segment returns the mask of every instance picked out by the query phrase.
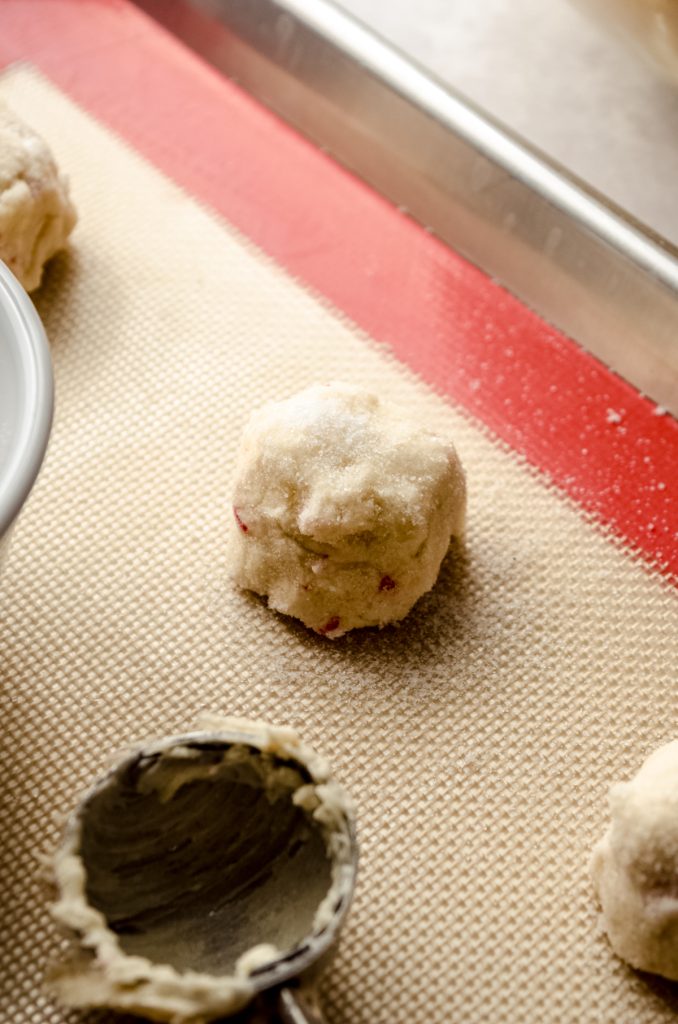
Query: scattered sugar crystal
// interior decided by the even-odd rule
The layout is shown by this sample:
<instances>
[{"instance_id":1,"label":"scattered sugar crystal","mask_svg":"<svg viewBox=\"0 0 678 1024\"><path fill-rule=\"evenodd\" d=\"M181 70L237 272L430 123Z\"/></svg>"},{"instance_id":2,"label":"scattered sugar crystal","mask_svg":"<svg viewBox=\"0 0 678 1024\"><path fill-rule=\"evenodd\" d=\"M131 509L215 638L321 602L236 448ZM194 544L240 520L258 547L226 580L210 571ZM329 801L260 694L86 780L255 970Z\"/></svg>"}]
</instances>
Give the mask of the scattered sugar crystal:
<instances>
[{"instance_id":1,"label":"scattered sugar crystal","mask_svg":"<svg viewBox=\"0 0 678 1024\"><path fill-rule=\"evenodd\" d=\"M381 625L403 618L415 602L433 586L452 536L460 536L463 530L466 495L464 475L451 439L429 431L404 410L362 389L343 384L315 385L287 400L269 404L252 416L243 437L236 469L231 548L233 577L240 586L267 596L269 607L297 618L321 635L334 638L360 626Z\"/></svg>"}]
</instances>

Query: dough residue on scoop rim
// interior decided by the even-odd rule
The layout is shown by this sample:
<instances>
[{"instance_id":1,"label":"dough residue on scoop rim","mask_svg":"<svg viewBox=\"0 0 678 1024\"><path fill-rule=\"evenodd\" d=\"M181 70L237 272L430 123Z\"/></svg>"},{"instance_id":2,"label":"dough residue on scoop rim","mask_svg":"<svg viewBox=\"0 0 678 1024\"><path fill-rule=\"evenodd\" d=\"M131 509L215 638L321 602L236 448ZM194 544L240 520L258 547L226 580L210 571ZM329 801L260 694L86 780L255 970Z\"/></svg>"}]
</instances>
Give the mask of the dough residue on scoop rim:
<instances>
[{"instance_id":1,"label":"dough residue on scoop rim","mask_svg":"<svg viewBox=\"0 0 678 1024\"><path fill-rule=\"evenodd\" d=\"M72 959L51 971L49 986L65 1005L80 1007L106 1006L132 1013L139 1013L156 1020L196 1024L239 1011L252 999L258 989L253 973L276 961L281 952L289 956L290 950L279 951L270 943L259 943L241 954L231 975L216 976L191 970L179 971L167 963L154 963L145 957L126 954L116 934L108 925L104 914L90 904L87 895L87 872L80 853L81 818L79 810L70 818L62 844L53 859L53 871L60 896L50 909L54 918L76 941ZM154 766L160 766L152 785L160 800L170 800L181 786L205 774L193 755L189 743L198 739L218 743L221 734L236 733L246 737L246 744L263 754L299 764L311 779L294 788L292 802L320 827L331 868L331 886L314 914L312 935L321 935L334 918L336 905L351 885L354 871L352 834L354 811L350 798L332 778L328 762L300 740L294 730L245 719L203 716L199 723L200 732L142 744L131 753L161 754ZM186 761L171 777L163 773L163 754L172 752L174 764ZM94 793L114 775L115 769L95 786Z\"/></svg>"}]
</instances>

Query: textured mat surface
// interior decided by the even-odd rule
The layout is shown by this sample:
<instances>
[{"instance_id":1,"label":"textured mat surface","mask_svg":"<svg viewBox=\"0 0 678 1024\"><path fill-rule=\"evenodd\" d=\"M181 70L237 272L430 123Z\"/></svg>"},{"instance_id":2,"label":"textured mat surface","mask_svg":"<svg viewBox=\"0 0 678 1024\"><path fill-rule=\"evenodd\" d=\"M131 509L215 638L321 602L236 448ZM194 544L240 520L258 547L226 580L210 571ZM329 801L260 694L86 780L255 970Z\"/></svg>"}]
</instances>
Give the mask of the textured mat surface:
<instances>
[{"instance_id":1,"label":"textured mat surface","mask_svg":"<svg viewBox=\"0 0 678 1024\"><path fill-rule=\"evenodd\" d=\"M60 1011L40 989L44 969L60 945L47 913L38 859L58 838L55 813L66 811L113 751L133 739L188 726L203 707L292 724L325 754L358 803L363 870L339 957L323 982L325 1003L331 1024L465 1021L669 1021L678 1002L675 987L636 975L613 958L600 934L586 870L588 851L605 826L607 783L632 772L653 747L675 735L677 722L678 606L675 589L640 565L479 427L425 388L391 357L301 287L47 84L24 69L3 76L0 93L49 140L70 179L81 217L71 252L54 261L36 301L52 342L58 411L45 469L18 525L0 587L0 679L2 705L2 786L0 1020L20 1024L55 1024L84 1018ZM402 401L430 426L453 431L468 474L470 496L467 547L448 559L438 585L401 626L328 642L269 612L261 602L232 590L223 554L230 524L229 481L238 436L250 409L265 400L331 378L360 382Z\"/></svg>"}]
</instances>

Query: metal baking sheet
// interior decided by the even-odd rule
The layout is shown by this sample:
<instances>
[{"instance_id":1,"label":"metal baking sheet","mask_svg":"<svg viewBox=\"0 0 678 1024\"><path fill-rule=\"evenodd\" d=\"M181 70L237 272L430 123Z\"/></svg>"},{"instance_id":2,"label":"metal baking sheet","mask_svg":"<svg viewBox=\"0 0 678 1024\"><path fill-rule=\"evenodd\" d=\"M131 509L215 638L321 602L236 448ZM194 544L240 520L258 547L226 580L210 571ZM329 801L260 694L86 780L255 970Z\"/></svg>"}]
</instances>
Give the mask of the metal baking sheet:
<instances>
[{"instance_id":1,"label":"metal baking sheet","mask_svg":"<svg viewBox=\"0 0 678 1024\"><path fill-rule=\"evenodd\" d=\"M678 415L678 250L556 166L425 72L335 5L320 0L185 0L169 5L158 0L139 0L139 4L198 52L397 205L661 405Z\"/></svg>"},{"instance_id":2,"label":"metal baking sheet","mask_svg":"<svg viewBox=\"0 0 678 1024\"><path fill-rule=\"evenodd\" d=\"M8 70L6 97L52 141L83 205L75 246L53 266L50 286L37 300L52 343L62 404L48 463L17 531L3 579L2 660L6 686L6 963L0 1001L15 1024L66 1019L40 992L40 977L55 942L35 868L35 850L55 841L50 811L72 806L78 788L99 773L105 752L132 738L185 728L198 708L218 708L297 725L329 758L361 808L362 886L338 961L323 983L328 1016L342 1022L533 1020L669 1020L676 992L625 971L600 936L585 862L605 823L607 783L630 776L648 752L675 733L673 666L678 662L676 476L678 425L464 260L426 233L123 0L17 3L1 5L0 56L34 65ZM401 627L328 647L231 589L224 568L229 466L247 413L265 400L331 374L401 397L421 423L450 423L468 468L471 497L467 554L445 570L435 594ZM237 47L232 32L206 21L213 46Z\"/></svg>"}]
</instances>

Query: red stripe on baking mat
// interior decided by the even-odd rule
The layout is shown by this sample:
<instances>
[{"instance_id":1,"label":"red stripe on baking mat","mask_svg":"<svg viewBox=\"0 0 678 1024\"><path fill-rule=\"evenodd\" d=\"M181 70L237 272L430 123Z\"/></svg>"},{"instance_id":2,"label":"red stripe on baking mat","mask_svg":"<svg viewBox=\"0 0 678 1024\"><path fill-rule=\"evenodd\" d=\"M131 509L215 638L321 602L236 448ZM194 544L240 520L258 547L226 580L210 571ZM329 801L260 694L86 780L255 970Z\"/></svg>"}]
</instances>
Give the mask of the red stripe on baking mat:
<instances>
[{"instance_id":1,"label":"red stripe on baking mat","mask_svg":"<svg viewBox=\"0 0 678 1024\"><path fill-rule=\"evenodd\" d=\"M329 299L374 338L390 345L399 358L437 389L471 412L592 514L667 575L678 576L678 423L658 410L633 389L456 254L446 248L199 59L126 0L4 0L0 5L0 62L29 59L85 108L121 135L169 176L221 213L290 272Z\"/></svg>"}]
</instances>

